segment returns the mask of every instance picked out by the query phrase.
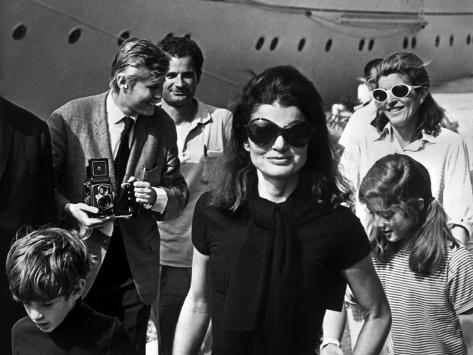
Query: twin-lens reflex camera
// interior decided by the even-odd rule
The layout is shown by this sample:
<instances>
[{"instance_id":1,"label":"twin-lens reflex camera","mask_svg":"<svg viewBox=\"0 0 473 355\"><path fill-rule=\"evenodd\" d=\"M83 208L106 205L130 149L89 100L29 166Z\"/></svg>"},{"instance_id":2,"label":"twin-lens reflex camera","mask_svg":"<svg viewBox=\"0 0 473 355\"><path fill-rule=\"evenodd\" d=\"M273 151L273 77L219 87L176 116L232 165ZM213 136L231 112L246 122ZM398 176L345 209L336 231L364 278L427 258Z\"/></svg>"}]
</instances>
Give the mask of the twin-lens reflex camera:
<instances>
[{"instance_id":1,"label":"twin-lens reflex camera","mask_svg":"<svg viewBox=\"0 0 473 355\"><path fill-rule=\"evenodd\" d=\"M98 208L98 212L93 217L104 217L114 215L117 217L130 217L138 214L138 204L135 199L134 192L134 187L132 183L122 183L118 196L114 193L109 172L108 159L105 158L101 159L89 159L89 163L87 167L87 179L84 185L85 203Z\"/></svg>"}]
</instances>

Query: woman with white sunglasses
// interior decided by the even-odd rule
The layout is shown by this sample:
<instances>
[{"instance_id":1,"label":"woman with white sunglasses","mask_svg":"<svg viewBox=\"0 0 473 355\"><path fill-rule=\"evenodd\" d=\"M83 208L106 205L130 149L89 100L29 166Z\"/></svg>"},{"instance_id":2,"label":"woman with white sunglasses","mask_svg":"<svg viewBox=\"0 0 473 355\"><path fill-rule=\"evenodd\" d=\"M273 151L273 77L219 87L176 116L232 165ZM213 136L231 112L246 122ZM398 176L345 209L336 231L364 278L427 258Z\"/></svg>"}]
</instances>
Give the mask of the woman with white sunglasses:
<instances>
[{"instance_id":1,"label":"woman with white sunglasses","mask_svg":"<svg viewBox=\"0 0 473 355\"><path fill-rule=\"evenodd\" d=\"M466 146L458 134L442 127L442 121L446 120L444 110L438 105L429 92L430 80L423 61L413 53L397 52L386 57L378 68L376 78L377 87L372 94L378 106L378 114L374 122L362 132L354 143L346 147L340 162L342 172L356 192L362 179L370 167L380 158L389 154L398 153L408 155L425 165L432 178L432 193L443 205L449 217L454 236L463 244L467 244L473 225L473 197ZM357 215L365 217L361 205L356 204Z\"/></svg>"},{"instance_id":2,"label":"woman with white sunglasses","mask_svg":"<svg viewBox=\"0 0 473 355\"><path fill-rule=\"evenodd\" d=\"M359 133L358 137L346 146L340 161L340 170L351 184L356 196L361 182L366 173L377 160L387 155L395 153L407 155L424 165L429 172L432 182L432 194L443 206L449 218L449 225L453 235L463 246L469 243L472 231L473 213L473 197L466 146L458 134L442 127L443 122L448 121L442 108L438 105L429 92L430 82L425 63L415 54L406 52L396 52L384 58L377 68L376 79L377 88L373 90L372 95L378 107L378 114L372 124ZM356 339L362 320L362 312L357 305L347 298L348 317L352 339ZM370 236L372 222L371 217L365 207L355 200L355 209Z\"/></svg>"}]
</instances>

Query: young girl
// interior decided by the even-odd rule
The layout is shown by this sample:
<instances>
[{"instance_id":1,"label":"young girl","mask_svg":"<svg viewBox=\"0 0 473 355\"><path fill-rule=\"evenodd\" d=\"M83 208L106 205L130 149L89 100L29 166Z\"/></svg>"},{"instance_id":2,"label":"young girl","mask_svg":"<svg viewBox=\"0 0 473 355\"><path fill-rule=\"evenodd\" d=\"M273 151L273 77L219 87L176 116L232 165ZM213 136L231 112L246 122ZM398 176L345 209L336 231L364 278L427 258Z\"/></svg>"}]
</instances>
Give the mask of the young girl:
<instances>
[{"instance_id":1,"label":"young girl","mask_svg":"<svg viewBox=\"0 0 473 355\"><path fill-rule=\"evenodd\" d=\"M447 224L447 216L440 203L432 197L430 175L424 166L408 156L397 154L393 154L378 160L368 172L361 183L359 194L360 201L365 204L373 217L375 226L374 231L373 254L374 264L390 304L393 318L391 333L394 354L473 354L473 256L454 239Z\"/></svg>"}]
</instances>

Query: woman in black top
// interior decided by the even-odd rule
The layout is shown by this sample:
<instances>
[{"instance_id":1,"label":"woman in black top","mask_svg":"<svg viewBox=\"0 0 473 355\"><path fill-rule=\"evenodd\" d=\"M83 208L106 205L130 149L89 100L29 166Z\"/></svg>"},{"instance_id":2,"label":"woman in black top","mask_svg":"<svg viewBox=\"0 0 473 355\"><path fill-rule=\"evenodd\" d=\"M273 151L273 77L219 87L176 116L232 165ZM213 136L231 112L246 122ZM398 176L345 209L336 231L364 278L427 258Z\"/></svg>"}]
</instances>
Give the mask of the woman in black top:
<instances>
[{"instance_id":1,"label":"woman in black top","mask_svg":"<svg viewBox=\"0 0 473 355\"><path fill-rule=\"evenodd\" d=\"M249 81L234 111L232 137L225 163L216 176L212 191L202 196L196 206L193 223L194 254L192 284L180 315L175 337L174 354L195 354L203 337L210 315L213 329L213 354L313 354L319 343L322 320L326 309L340 310L347 280L357 297L366 309L367 321L354 352L360 354L375 354L380 350L390 326L390 312L384 293L371 263L369 243L361 225L348 209L339 205L346 197L337 187L341 185L333 159L321 99L313 84L293 67L281 66L268 69Z\"/></svg>"}]
</instances>

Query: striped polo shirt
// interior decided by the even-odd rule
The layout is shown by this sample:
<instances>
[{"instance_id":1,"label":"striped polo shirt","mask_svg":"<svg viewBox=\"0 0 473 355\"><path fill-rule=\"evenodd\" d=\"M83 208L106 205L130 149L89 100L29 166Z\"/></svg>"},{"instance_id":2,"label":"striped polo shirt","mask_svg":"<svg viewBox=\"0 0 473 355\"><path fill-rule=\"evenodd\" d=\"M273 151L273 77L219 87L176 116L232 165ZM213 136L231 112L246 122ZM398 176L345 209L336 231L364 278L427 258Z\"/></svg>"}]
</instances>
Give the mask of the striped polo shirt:
<instances>
[{"instance_id":1,"label":"striped polo shirt","mask_svg":"<svg viewBox=\"0 0 473 355\"><path fill-rule=\"evenodd\" d=\"M393 321L390 335L396 355L422 354L437 355L461 355L466 354L466 350L458 315L473 308L473 255L463 247L448 249L446 258L439 269L434 273L427 276L412 272L409 268L409 251L402 249L387 263L374 260L374 264L387 296L392 312Z\"/></svg>"}]
</instances>

